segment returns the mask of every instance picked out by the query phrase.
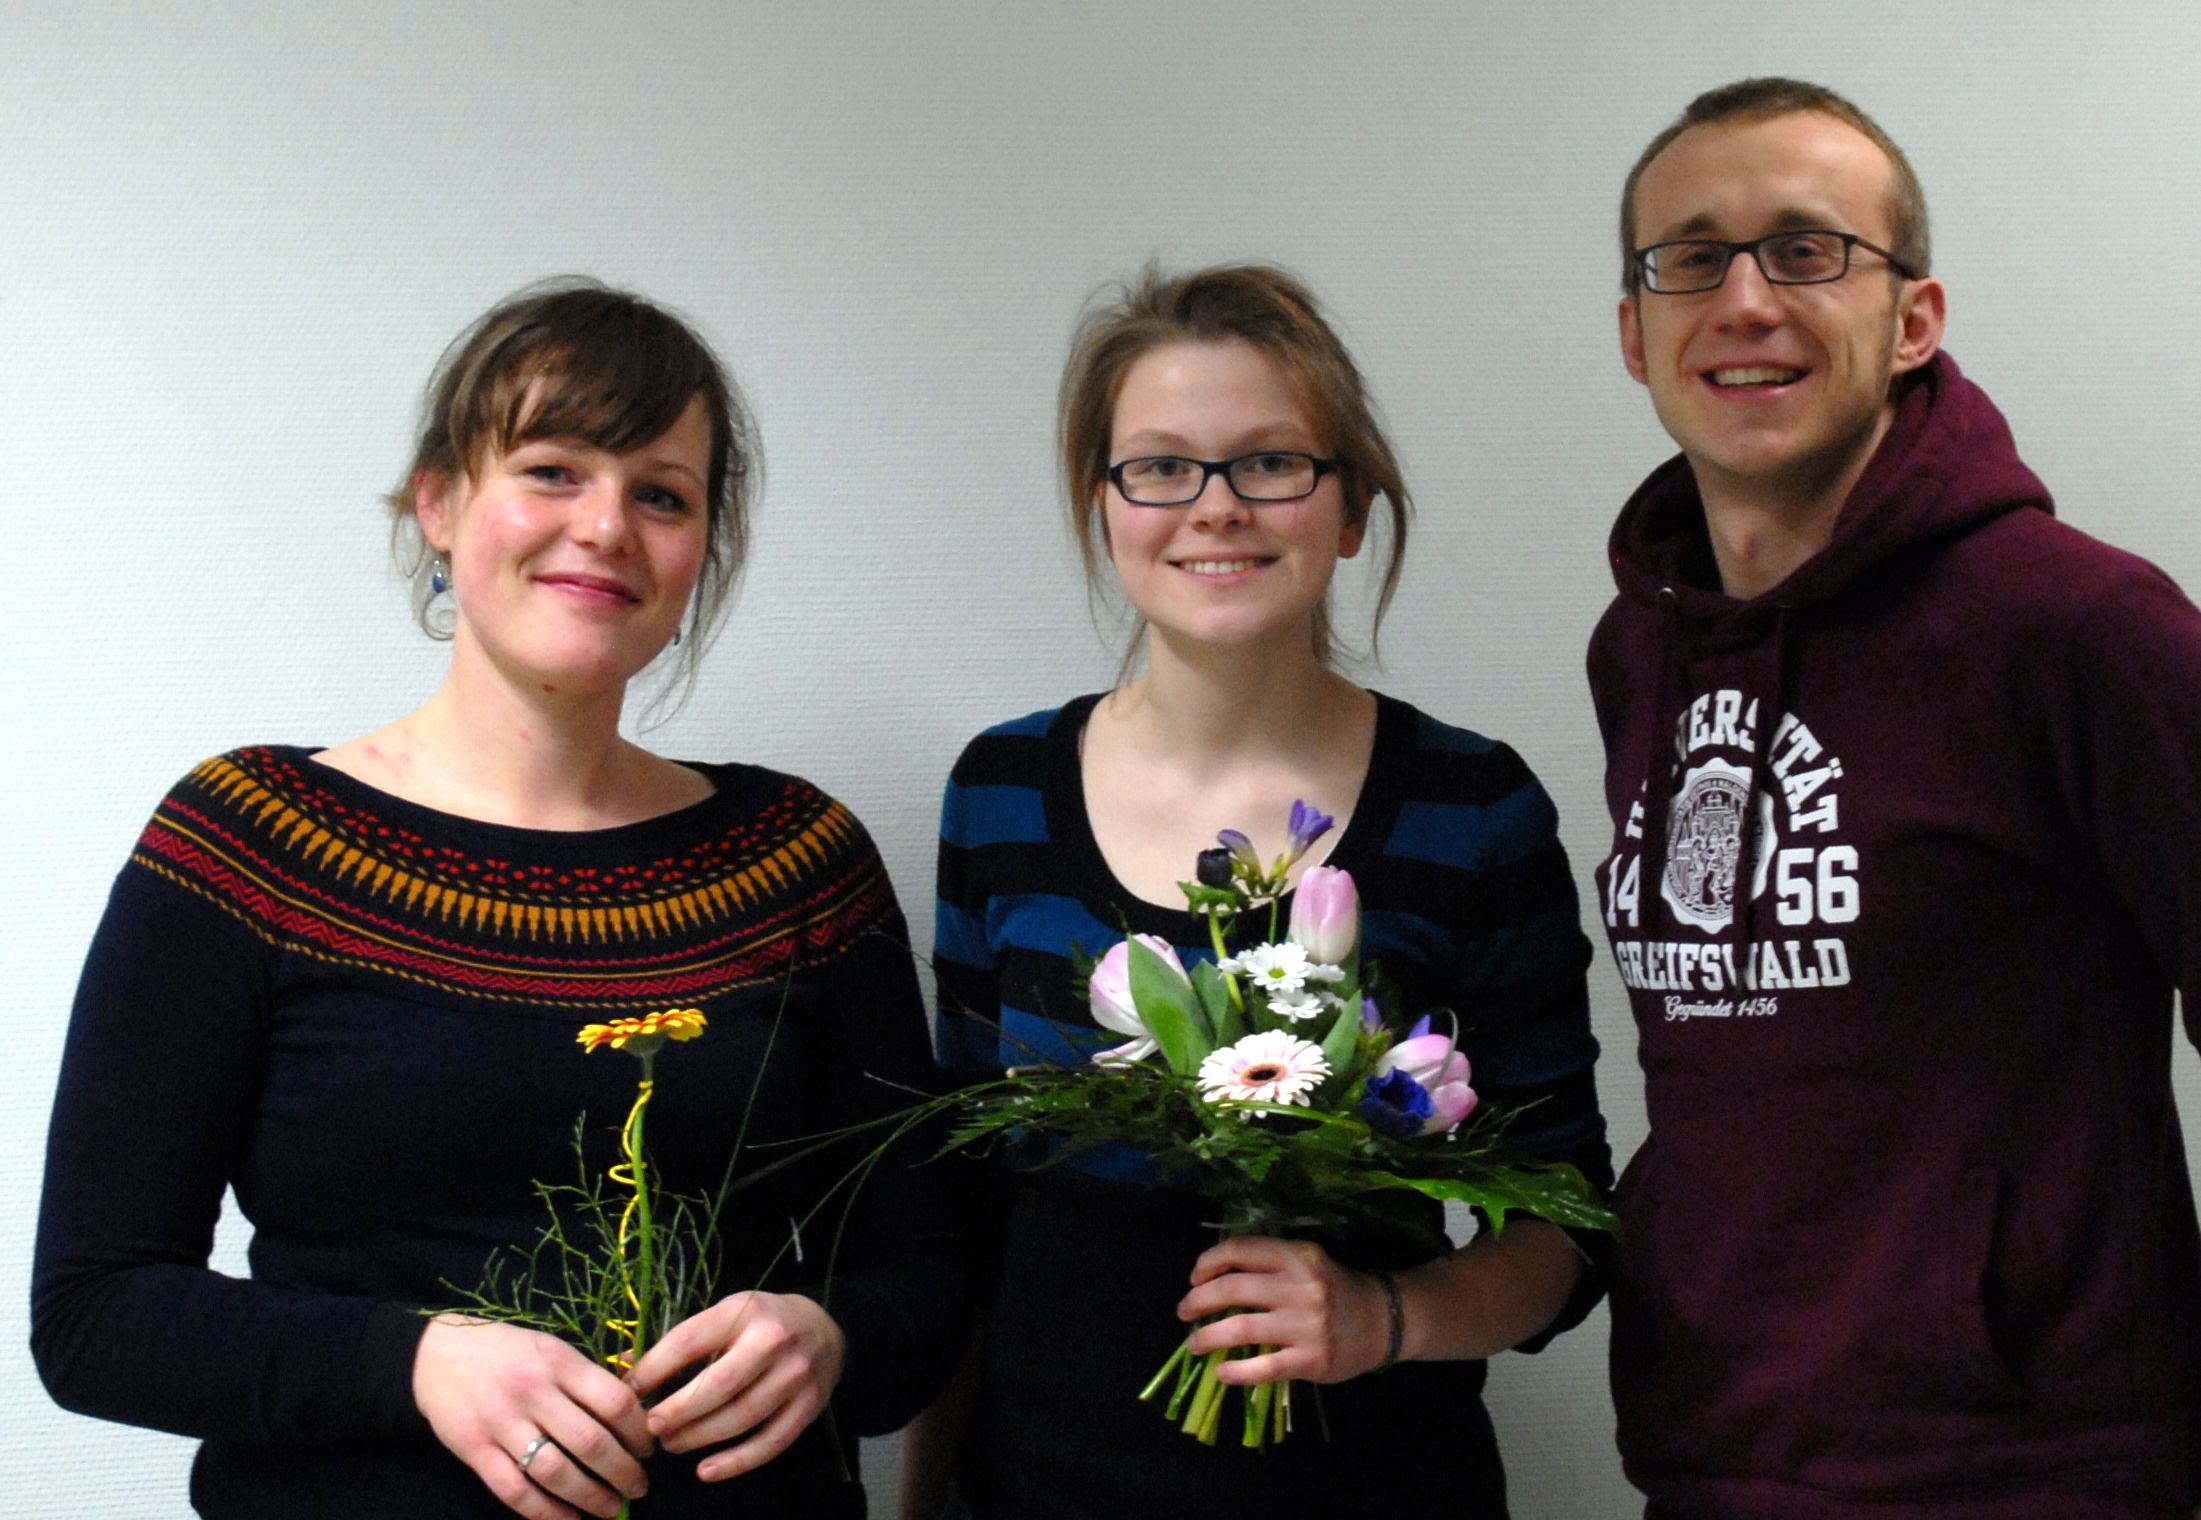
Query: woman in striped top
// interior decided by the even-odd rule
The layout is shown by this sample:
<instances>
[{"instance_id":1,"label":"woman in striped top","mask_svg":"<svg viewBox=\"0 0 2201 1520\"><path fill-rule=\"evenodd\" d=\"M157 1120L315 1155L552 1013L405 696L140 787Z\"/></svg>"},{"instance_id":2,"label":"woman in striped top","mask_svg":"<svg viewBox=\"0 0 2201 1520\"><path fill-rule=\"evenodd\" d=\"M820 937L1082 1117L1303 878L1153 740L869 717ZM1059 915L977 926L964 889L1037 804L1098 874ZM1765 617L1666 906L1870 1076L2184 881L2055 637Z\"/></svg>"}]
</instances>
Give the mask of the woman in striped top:
<instances>
[{"instance_id":1,"label":"woman in striped top","mask_svg":"<svg viewBox=\"0 0 2201 1520\"><path fill-rule=\"evenodd\" d=\"M1390 531L1381 602L1396 582L1409 498L1352 361L1299 282L1273 269L1235 266L1170 279L1153 270L1084 321L1062 386L1061 449L1072 516L1090 574L1108 571L1141 620L1142 667L1112 690L988 729L956 763L943 806L936 947L944 1060L971 1073L1033 1059L1079 1059L1106 1042L1075 990L1074 961L1130 931L1154 933L1199 956L1208 938L1176 887L1224 825L1247 832L1265 859L1278 851L1295 798L1338 818L1327 862L1351 870L1363 899L1365 946L1413 1008L1454 1008L1484 1100L1526 1109L1512 1129L1519 1145L1610 1182L1583 978L1590 957L1549 798L1512 750L1359 686L1334 670L1326 591L1337 562L1360 551L1380 496ZM964 1499L979 1517L1365 1515L1378 1509L1502 1516L1504 1475L1480 1396L1483 1357L1543 1340L1585 1314L1598 1289L1574 1241L1532 1219L1428 1260L1378 1231L1322 1240L1214 1239L1198 1199L1153 1177L1142 1155L1107 1151L1042 1169L1004 1169L997 1280L989 1320L961 1388L969 1424L954 1465ZM1274 1353L1230 1364L1226 1379L1300 1378L1320 1384L1329 1441L1313 1426L1268 1453L1199 1448L1131 1396L1196 1318L1226 1311L1193 1346L1270 1344ZM953 1414L944 1402L913 1440L907 1515L930 1514ZM1386 1371L1391 1321L1377 1269L1394 1268L1405 1309L1398 1368Z\"/></svg>"}]
</instances>

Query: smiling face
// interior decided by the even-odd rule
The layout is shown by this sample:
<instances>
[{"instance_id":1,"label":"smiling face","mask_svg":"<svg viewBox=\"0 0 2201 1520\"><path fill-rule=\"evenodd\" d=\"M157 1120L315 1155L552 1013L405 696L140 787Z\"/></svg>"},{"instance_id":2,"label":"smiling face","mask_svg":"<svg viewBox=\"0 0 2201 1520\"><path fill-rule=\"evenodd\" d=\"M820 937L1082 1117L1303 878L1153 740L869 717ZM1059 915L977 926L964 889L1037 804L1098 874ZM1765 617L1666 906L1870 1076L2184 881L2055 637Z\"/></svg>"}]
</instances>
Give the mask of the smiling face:
<instances>
[{"instance_id":1,"label":"smiling face","mask_svg":"<svg viewBox=\"0 0 2201 1520\"><path fill-rule=\"evenodd\" d=\"M1928 362L1940 341L1943 297L1938 281L1901 279L1873 254L1858 249L1844 278L1814 285L1772 285L1749 255L1735 257L1720 288L1692 294L1633 293L1620 303L1620 342L1629 372L1648 387L1661 422L1689 458L1708 503L1722 496L1839 505L1880 440L1891 414L1889 381ZM1640 246L1685 237L1748 240L1782 229L1810 227L1853 233L1888 247L1890 161L1866 135L1830 116L1806 110L1764 119L1713 123L1687 129L1645 167L1635 192L1635 227Z\"/></svg>"},{"instance_id":2,"label":"smiling face","mask_svg":"<svg viewBox=\"0 0 2201 1520\"><path fill-rule=\"evenodd\" d=\"M621 687L670 642L702 569L708 548L706 493L711 457L711 426L700 397L658 438L626 454L559 437L525 439L456 481L422 477L415 499L427 541L448 556L457 611L457 659L483 658L508 677L566 691L602 691Z\"/></svg>"},{"instance_id":3,"label":"smiling face","mask_svg":"<svg viewBox=\"0 0 2201 1520\"><path fill-rule=\"evenodd\" d=\"M1113 485L1100 486L1109 553L1127 597L1160 638L1203 644L1243 644L1281 640L1312 646L1315 617L1339 558L1358 552L1363 524L1349 520L1338 476L1325 475L1311 495L1295 501L1251 503L1240 500L1218 473L1189 504L1158 508L1127 503ZM1327 441L1317 436L1302 399L1281 368L1249 342L1229 341L1168 343L1145 353L1127 369L1113 405L1110 461L1159 454L1220 461L1271 448L1322 455Z\"/></svg>"}]
</instances>

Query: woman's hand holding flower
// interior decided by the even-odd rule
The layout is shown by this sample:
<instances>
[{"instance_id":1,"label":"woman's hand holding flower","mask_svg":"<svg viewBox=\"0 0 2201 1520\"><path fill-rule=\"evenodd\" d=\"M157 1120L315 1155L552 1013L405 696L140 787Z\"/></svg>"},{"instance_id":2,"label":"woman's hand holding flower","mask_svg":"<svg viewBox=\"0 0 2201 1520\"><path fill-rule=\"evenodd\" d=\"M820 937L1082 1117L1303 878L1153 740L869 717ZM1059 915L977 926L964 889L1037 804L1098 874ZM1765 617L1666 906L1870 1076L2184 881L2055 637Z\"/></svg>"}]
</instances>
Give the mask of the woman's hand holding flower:
<instances>
[{"instance_id":1,"label":"woman's hand holding flower","mask_svg":"<svg viewBox=\"0 0 2201 1520\"><path fill-rule=\"evenodd\" d=\"M475 1473L502 1504L531 1520L568 1520L580 1513L614 1517L625 1497L641 1497L648 1487L638 1459L653 1449L639 1398L620 1379L556 1337L517 1326L448 1315L431 1320L418 1342L412 1377L414 1400L439 1440Z\"/></svg>"},{"instance_id":2,"label":"woman's hand holding flower","mask_svg":"<svg viewBox=\"0 0 2201 1520\"><path fill-rule=\"evenodd\" d=\"M1382 1363L1390 1332L1388 1299L1376 1277L1341 1266L1320 1247L1309 1242L1247 1236L1227 1239L1200 1255L1190 1275L1194 1286L1177 1307L1180 1320L1193 1321L1216 1315L1228 1316L1193 1332L1188 1347L1196 1356L1235 1346L1267 1346L1275 1349L1253 1357L1223 1361L1214 1375L1224 1384L1247 1385L1290 1378L1332 1384L1369 1372Z\"/></svg>"},{"instance_id":3,"label":"woman's hand holding flower","mask_svg":"<svg viewBox=\"0 0 2201 1520\"><path fill-rule=\"evenodd\" d=\"M648 1411L647 1428L666 1451L687 1452L748 1436L700 1462L698 1473L706 1481L719 1481L762 1466L783 1452L825 1407L840 1377L845 1357L845 1336L828 1312L815 1301L801 1295L745 1292L727 1298L675 1326L636 1363L627 1380L644 1399L689 1367L700 1367L695 1376Z\"/></svg>"}]
</instances>

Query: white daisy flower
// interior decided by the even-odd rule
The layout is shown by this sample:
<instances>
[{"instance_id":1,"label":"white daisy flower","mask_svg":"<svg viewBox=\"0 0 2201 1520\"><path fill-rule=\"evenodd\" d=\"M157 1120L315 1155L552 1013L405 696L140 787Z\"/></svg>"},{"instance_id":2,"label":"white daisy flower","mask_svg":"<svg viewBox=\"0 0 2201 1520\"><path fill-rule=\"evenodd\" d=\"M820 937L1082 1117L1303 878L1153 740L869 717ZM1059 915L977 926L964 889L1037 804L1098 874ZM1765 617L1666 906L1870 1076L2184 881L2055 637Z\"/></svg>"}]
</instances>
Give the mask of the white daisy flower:
<instances>
[{"instance_id":1,"label":"white daisy flower","mask_svg":"<svg viewBox=\"0 0 2201 1520\"><path fill-rule=\"evenodd\" d=\"M1233 958L1234 963L1225 969L1246 977L1250 984L1273 996L1277 994L1295 995L1303 991L1311 965L1304 947L1288 942L1258 945Z\"/></svg>"},{"instance_id":2,"label":"white daisy flower","mask_svg":"<svg viewBox=\"0 0 2201 1520\"><path fill-rule=\"evenodd\" d=\"M1268 1010L1280 1017L1297 1022L1314 1017L1324 1009L1326 997L1329 1004L1338 1001L1334 996L1319 993L1309 989L1296 994L1273 993L1267 998Z\"/></svg>"},{"instance_id":3,"label":"white daisy flower","mask_svg":"<svg viewBox=\"0 0 2201 1520\"><path fill-rule=\"evenodd\" d=\"M1198 1073L1205 1100L1212 1102L1262 1102L1284 1104L1305 1104L1316 1087L1330 1075L1330 1063L1317 1045L1279 1030L1249 1035L1206 1056Z\"/></svg>"}]
</instances>

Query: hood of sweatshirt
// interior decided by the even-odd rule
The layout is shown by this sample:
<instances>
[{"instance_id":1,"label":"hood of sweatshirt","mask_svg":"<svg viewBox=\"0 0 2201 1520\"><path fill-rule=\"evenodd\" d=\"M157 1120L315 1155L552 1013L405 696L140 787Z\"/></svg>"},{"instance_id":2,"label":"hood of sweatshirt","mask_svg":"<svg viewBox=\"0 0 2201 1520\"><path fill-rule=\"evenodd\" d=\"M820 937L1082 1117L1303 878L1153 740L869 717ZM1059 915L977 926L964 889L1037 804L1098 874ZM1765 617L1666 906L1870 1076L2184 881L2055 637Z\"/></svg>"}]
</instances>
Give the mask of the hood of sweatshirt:
<instances>
[{"instance_id":1,"label":"hood of sweatshirt","mask_svg":"<svg viewBox=\"0 0 2201 1520\"><path fill-rule=\"evenodd\" d=\"M1659 630L1656 714L1630 773L1642 777L1645 803L1670 795L1678 753L1658 741L1683 717L1684 666L1694 652L1754 650L1745 721L1756 734L1772 736L1785 716L1790 643L1800 624L1869 576L1907 555L1929 552L2012 511L2030 508L2053 514L2045 484L2019 458L2008 424L1984 391L1964 378L1951 356L1941 353L1901 382L1890 427L1837 518L1829 543L1781 582L1756 598L1738 599L1722 591L1694 473L1686 458L1678 455L1654 471L1625 505L1610 536L1609 554L1621 598L1652 610ZM1666 867L1668 807L1647 807L1646 875ZM1720 936L1733 956L1748 960L1751 917L1738 912ZM1758 833L1745 827L1736 876L1747 884L1757 867ZM1763 793L1772 744L1757 743L1747 795ZM1644 904L1656 923L1664 908L1655 892Z\"/></svg>"},{"instance_id":2,"label":"hood of sweatshirt","mask_svg":"<svg viewBox=\"0 0 2201 1520\"><path fill-rule=\"evenodd\" d=\"M1782 582L1755 599L1739 600L1720 591L1694 474L1686 459L1678 455L1653 473L1625 505L1611 534L1608 552L1621 596L1656 606L1670 591L1681 624L1692 631L1746 630L1770 624L1781 611L1803 611L1839 597L1864 574L1903 554L1938 545L2011 511L2031 507L2053 512L2048 489L2019 458L2006 420L1982 390L1963 377L1951 356L1942 352L1903 383L1889 430L1841 511L1828 544Z\"/></svg>"}]
</instances>

